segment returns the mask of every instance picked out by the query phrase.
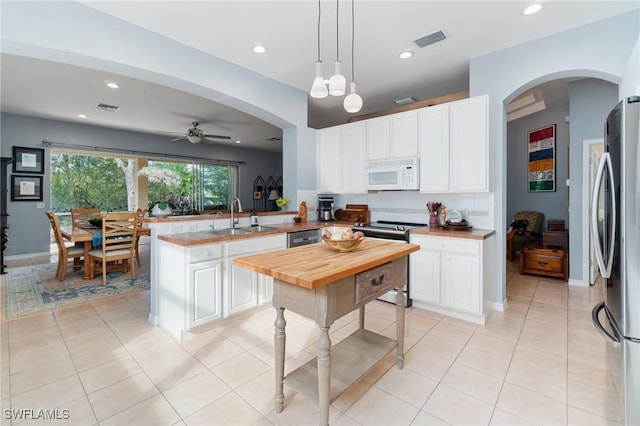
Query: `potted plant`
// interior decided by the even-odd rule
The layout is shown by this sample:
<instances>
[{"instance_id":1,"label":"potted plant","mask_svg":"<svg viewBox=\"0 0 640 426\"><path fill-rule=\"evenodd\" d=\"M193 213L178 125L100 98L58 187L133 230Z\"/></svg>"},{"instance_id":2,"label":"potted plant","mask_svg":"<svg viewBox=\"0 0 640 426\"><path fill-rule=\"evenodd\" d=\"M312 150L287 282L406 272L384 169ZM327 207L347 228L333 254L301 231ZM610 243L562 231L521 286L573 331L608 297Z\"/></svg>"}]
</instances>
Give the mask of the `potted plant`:
<instances>
[{"instance_id":1,"label":"potted plant","mask_svg":"<svg viewBox=\"0 0 640 426\"><path fill-rule=\"evenodd\" d=\"M144 176L151 182L159 184L158 200L151 200L149 204L149 211L151 216L160 217L164 217L168 216L172 213L172 209L177 207L168 199L168 187L180 185L181 180L177 173L169 169L150 166L146 166L138 171L138 175Z\"/></svg>"}]
</instances>

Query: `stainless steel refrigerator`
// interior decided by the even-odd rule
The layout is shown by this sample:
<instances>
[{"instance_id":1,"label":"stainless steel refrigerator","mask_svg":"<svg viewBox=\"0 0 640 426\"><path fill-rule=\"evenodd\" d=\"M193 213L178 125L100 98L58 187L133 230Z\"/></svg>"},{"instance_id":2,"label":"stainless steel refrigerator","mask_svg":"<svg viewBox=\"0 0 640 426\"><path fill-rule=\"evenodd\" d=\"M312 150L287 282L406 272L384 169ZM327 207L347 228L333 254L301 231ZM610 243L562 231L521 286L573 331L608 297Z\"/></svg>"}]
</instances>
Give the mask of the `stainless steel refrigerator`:
<instances>
[{"instance_id":1,"label":"stainless steel refrigerator","mask_svg":"<svg viewBox=\"0 0 640 426\"><path fill-rule=\"evenodd\" d=\"M592 317L595 326L608 341L607 358L615 387L620 399L620 408L626 425L640 425L640 148L640 96L634 96L619 102L605 120L605 149L598 168L592 200L592 221L591 226L598 265L604 280L604 301L593 308Z\"/></svg>"}]
</instances>

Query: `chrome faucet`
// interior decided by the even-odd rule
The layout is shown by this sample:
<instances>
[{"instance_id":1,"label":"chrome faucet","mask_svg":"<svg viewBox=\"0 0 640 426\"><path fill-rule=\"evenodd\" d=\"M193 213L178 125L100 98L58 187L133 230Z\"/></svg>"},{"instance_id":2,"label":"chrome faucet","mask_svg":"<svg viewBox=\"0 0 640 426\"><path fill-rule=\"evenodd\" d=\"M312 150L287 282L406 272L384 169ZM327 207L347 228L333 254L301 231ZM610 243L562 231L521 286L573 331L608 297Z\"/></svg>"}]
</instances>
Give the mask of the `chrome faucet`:
<instances>
[{"instance_id":1,"label":"chrome faucet","mask_svg":"<svg viewBox=\"0 0 640 426\"><path fill-rule=\"evenodd\" d=\"M231 218L230 220L231 224L231 228L235 228L236 223L234 219L234 204L238 203L237 204L239 213L242 212L242 208L241 203L238 197L234 197L231 202L230 208Z\"/></svg>"}]
</instances>

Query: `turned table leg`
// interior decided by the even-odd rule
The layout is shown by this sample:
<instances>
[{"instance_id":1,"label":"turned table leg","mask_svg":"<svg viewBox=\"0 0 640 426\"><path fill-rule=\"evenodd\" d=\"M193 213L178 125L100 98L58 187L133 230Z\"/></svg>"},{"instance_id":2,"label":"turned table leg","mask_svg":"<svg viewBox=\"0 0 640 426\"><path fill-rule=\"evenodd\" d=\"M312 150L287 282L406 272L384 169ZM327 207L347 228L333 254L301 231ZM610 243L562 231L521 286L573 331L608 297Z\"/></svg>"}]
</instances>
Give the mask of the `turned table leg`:
<instances>
[{"instance_id":1,"label":"turned table leg","mask_svg":"<svg viewBox=\"0 0 640 426\"><path fill-rule=\"evenodd\" d=\"M320 326L319 350L317 359L318 375L318 391L319 399L320 421L320 425L329 425L329 407L330 403L329 398L331 367L331 341L329 335L329 326Z\"/></svg>"},{"instance_id":2,"label":"turned table leg","mask_svg":"<svg viewBox=\"0 0 640 426\"><path fill-rule=\"evenodd\" d=\"M286 321L284 317L284 308L280 307L275 309L277 313L275 323L274 347L275 357L275 381L276 387L274 400L276 413L281 413L283 409L284 397L283 389L284 373L285 350L286 346L286 332L285 334Z\"/></svg>"},{"instance_id":3,"label":"turned table leg","mask_svg":"<svg viewBox=\"0 0 640 426\"><path fill-rule=\"evenodd\" d=\"M405 318L405 295L404 297L403 287L399 287L397 291L396 298L396 325L397 347L397 351L396 364L399 369L403 369L404 357L404 340Z\"/></svg>"}]
</instances>

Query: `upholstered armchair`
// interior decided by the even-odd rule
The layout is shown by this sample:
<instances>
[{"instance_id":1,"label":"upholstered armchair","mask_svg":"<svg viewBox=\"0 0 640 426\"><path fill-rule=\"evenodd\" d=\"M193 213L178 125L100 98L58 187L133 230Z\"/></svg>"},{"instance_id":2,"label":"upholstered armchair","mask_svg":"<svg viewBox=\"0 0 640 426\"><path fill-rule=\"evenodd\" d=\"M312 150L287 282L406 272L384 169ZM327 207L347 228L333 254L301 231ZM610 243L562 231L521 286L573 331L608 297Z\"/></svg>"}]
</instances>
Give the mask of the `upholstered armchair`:
<instances>
[{"instance_id":1,"label":"upholstered armchair","mask_svg":"<svg viewBox=\"0 0 640 426\"><path fill-rule=\"evenodd\" d=\"M507 233L507 260L512 261L514 257L514 253L522 249L524 245L530 242L539 241L541 228L544 217L543 213L532 211L521 211L515 213L513 220Z\"/></svg>"}]
</instances>

